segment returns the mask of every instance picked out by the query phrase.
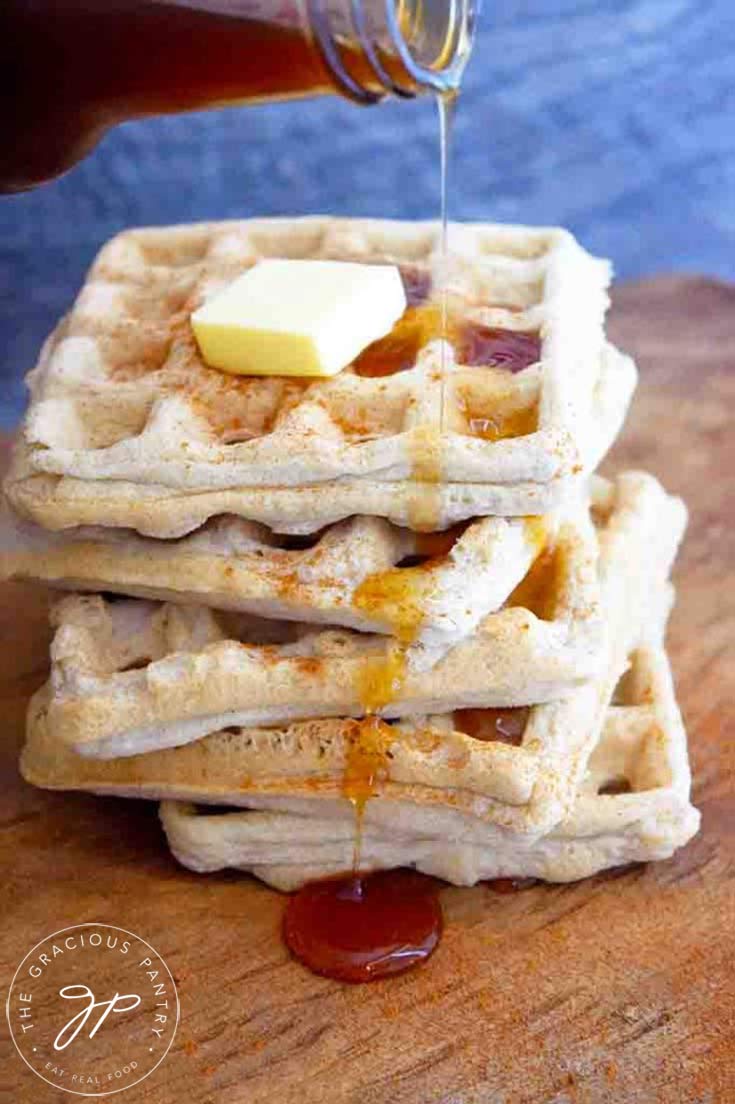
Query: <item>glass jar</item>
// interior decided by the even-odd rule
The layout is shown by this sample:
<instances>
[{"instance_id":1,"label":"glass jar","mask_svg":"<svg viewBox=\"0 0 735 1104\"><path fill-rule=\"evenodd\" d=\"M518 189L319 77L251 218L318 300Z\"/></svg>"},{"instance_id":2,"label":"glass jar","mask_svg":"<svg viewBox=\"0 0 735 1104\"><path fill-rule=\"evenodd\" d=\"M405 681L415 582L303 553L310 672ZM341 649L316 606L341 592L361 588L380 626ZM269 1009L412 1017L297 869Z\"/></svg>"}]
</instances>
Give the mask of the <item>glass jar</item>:
<instances>
[{"instance_id":1,"label":"glass jar","mask_svg":"<svg viewBox=\"0 0 735 1104\"><path fill-rule=\"evenodd\" d=\"M471 46L476 0L258 0L0 0L0 35L8 58L0 67L3 135L0 144L0 189L7 192L22 190L61 174L83 157L112 125L127 119L199 109L337 93L367 105L388 96L412 97L424 91L444 92L457 88Z\"/></svg>"}]
</instances>

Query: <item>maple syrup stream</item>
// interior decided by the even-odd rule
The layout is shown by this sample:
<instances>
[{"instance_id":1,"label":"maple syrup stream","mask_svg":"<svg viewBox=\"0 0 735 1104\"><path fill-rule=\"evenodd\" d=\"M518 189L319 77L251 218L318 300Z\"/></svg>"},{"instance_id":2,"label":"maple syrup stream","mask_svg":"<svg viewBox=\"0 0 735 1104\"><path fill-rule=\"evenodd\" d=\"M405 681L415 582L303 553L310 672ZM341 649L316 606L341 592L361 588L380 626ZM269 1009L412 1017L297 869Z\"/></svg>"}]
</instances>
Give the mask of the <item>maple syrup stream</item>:
<instances>
[{"instance_id":1,"label":"maple syrup stream","mask_svg":"<svg viewBox=\"0 0 735 1104\"><path fill-rule=\"evenodd\" d=\"M452 133L458 95L458 90L452 90L437 95L436 100L439 119L440 163L440 206L441 228L441 330L442 342L440 421L440 433L445 429L445 390L446 344L448 337L448 234L448 175Z\"/></svg>"}]
</instances>

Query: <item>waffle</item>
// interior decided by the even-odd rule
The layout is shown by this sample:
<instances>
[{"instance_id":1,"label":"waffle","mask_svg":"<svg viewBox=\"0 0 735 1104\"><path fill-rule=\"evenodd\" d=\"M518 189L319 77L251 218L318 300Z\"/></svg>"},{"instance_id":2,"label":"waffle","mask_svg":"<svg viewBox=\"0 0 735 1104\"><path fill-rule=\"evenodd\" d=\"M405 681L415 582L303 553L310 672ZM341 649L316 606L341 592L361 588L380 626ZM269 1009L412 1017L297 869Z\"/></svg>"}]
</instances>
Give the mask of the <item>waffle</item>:
<instances>
[{"instance_id":1,"label":"waffle","mask_svg":"<svg viewBox=\"0 0 735 1104\"><path fill-rule=\"evenodd\" d=\"M385 518L399 525L431 531L474 516L542 514L560 505L584 470L593 470L618 433L635 384L635 366L605 342L603 327L609 269L588 255L566 231L466 224L451 227L451 263L440 273L440 230L436 224L310 218L261 220L124 232L102 249L69 316L50 337L30 378L31 402L6 489L18 512L50 529L99 524L159 537L181 537L217 515L232 514L292 533L310 532L355 514ZM268 256L337 258L399 263L414 303L400 357L378 349L331 380L234 378L203 366L189 325L190 312L246 268ZM523 371L502 368L503 355L478 355L489 333L499 329L527 347ZM459 337L452 345L436 340L440 283Z\"/></svg>"},{"instance_id":2,"label":"waffle","mask_svg":"<svg viewBox=\"0 0 735 1104\"><path fill-rule=\"evenodd\" d=\"M51 683L34 699L21 769L29 782L46 787L247 804L258 794L332 798L344 793L345 772L366 764L378 780L375 793L431 806L446 804L486 821L534 835L549 830L568 810L601 727L612 690L642 632L663 625L669 594L665 582L685 521L681 501L668 497L651 477L629 472L612 485L603 483L595 494L595 512L600 514L601 574L607 634L601 674L582 682L562 699L538 703L512 717L523 722L515 740L476 738L446 720L452 709L467 728L467 706L512 706L520 703L498 693L497 682L483 688L505 662L502 636L494 637L494 659L482 658L482 633L451 651L430 673L408 677L403 690L383 712L399 721L394 725L350 720L344 707L336 717L325 716L329 706L338 711L338 690L348 682L354 696L354 674L347 680L345 655L306 665L306 677L279 713L304 716L319 707L322 717L268 728L251 727L257 692L252 684L240 710L232 710L236 669L232 663L221 668L229 680L229 710L197 715L185 708L192 691L182 686L192 656L173 654L157 679L158 694L138 701L135 680L145 676L131 670L101 697L98 676L68 672L86 654L104 663L115 648L120 662L136 663L144 642L127 625L123 646L110 634L94 633L86 643L76 630L57 646ZM513 615L507 641L514 654L507 665L512 679L525 674L516 662L536 620L532 614L511 609L495 616ZM197 700L203 704L215 679L207 664L197 685ZM91 750L95 756L140 752L167 744L182 745L122 759L88 758ZM267 687L281 686L280 660L267 665ZM141 613L139 633L146 634L145 603L127 602ZM128 726L112 735L111 718L118 717ZM153 710L154 726L134 729L138 717L146 725ZM160 720L169 702L175 721ZM173 643L181 620L167 626ZM284 660L298 668L304 655Z\"/></svg>"},{"instance_id":3,"label":"waffle","mask_svg":"<svg viewBox=\"0 0 735 1104\"><path fill-rule=\"evenodd\" d=\"M484 797L479 793L491 770L523 749L487 743L457 731L452 714L394 726L387 774L362 813L363 859L367 865L399 865L416 862L420 853L443 866L430 870L451 881L474 881L482 877L531 875L559 881L592 873L601 852L616 862L664 856L667 828L694 824L688 804L689 777L685 738L660 637L671 596L663 591L648 629L659 639L635 648L611 696L609 679L596 688L605 716L599 741L591 753L566 761L567 774L549 769L553 751L547 742L544 774L525 808ZM355 837L354 811L345 801L344 780L356 725L343 719L303 722L282 730L238 730L219 732L186 746L118 760L91 760L64 747L49 733L48 686L33 698L21 768L28 782L48 788L85 790L103 794L166 799L164 822L178 856L195 869L217 869L228 844L237 841L240 866L248 844L253 867L255 848L272 842L267 861L279 867L298 861L302 880L348 866ZM524 738L527 752L553 721L560 735L580 702L531 709ZM194 813L192 802L248 808L242 819ZM292 888L284 873L254 871L283 888ZM515 847L512 864L502 847ZM387 847L394 847L390 860L382 862ZM441 859L441 841L452 841ZM626 850L645 845L649 852ZM649 828L658 821L658 835Z\"/></svg>"},{"instance_id":4,"label":"waffle","mask_svg":"<svg viewBox=\"0 0 735 1104\"><path fill-rule=\"evenodd\" d=\"M689 800L690 778L685 733L676 703L667 659L661 645L645 645L635 651L617 702L608 709L600 741L593 753L570 812L562 822L541 838L510 832L453 808L413 805L406 801L382 798L368 803L363 815L360 837L361 870L411 866L457 885L472 885L485 878L532 877L551 882L570 882L618 865L668 858L697 832L700 816ZM250 809L213 810L208 806L168 800L161 804L161 819L173 854L184 865L200 873L231 867L249 871L277 888L290 891L311 880L350 870L355 846L355 813L344 802L254 797Z\"/></svg>"},{"instance_id":5,"label":"waffle","mask_svg":"<svg viewBox=\"0 0 735 1104\"><path fill-rule=\"evenodd\" d=\"M111 592L247 612L261 617L346 626L360 631L389 634L431 650L432 657L470 635L488 613L501 608L555 532L556 519L478 519L461 532L425 535L393 526L383 519L357 517L340 522L312 538L285 537L255 523L232 517L219 517L189 536L171 542L141 537L133 532L96 527L57 534L17 520L8 509L0 519L0 577L41 581L63 589Z\"/></svg>"}]
</instances>

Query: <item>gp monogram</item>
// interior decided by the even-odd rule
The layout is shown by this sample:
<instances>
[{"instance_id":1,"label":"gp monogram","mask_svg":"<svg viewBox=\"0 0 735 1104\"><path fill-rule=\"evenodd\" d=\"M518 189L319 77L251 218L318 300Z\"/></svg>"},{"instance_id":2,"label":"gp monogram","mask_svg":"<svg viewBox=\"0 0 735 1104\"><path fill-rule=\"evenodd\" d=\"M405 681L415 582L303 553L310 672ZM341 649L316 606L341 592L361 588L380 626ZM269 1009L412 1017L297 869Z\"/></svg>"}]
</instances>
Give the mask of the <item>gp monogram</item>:
<instances>
[{"instance_id":1,"label":"gp monogram","mask_svg":"<svg viewBox=\"0 0 735 1104\"><path fill-rule=\"evenodd\" d=\"M100 1007L104 1010L88 1034L90 1039L96 1034L110 1011L116 1012L131 1011L140 1005L141 997L137 994L129 994L122 996L117 992L109 1001L96 1001L93 992L85 985L74 985L65 987L58 992L61 997L68 1000L87 999L87 1004L62 1027L54 1042L54 1049L58 1051L64 1050L70 1045L85 1026L93 1010Z\"/></svg>"},{"instance_id":2,"label":"gp monogram","mask_svg":"<svg viewBox=\"0 0 735 1104\"><path fill-rule=\"evenodd\" d=\"M52 1086L77 1095L101 1097L132 1087L153 1072L168 1052L178 1026L179 1006L175 982L165 962L150 945L130 931L105 924L83 924L57 931L37 944L21 962L11 984L7 1001L8 1024L17 1051L32 1071Z\"/></svg>"}]
</instances>

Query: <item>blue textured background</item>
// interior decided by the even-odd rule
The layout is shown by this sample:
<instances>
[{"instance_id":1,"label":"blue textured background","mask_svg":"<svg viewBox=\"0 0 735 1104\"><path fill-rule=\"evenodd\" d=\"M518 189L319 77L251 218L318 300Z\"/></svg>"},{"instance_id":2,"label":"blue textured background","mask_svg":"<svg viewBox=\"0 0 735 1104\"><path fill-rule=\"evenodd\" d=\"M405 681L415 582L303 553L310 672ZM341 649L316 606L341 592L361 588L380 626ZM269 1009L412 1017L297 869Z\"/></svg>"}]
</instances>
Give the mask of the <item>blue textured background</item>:
<instances>
[{"instance_id":1,"label":"blue textured background","mask_svg":"<svg viewBox=\"0 0 735 1104\"><path fill-rule=\"evenodd\" d=\"M673 268L735 277L735 1L726 0L511 0L504 4L485 0L476 47L467 75L457 121L452 167L452 217L566 224L593 250L613 258L618 275L635 276ZM114 232L131 225L230 216L326 212L431 218L438 208L437 126L433 102L389 103L368 110L327 100L198 114L128 124L112 132L90 158L62 180L23 196L0 199L0 378L3 388L0 424L12 425L24 404L21 374L34 362L40 342L72 298L95 251Z\"/></svg>"}]
</instances>

